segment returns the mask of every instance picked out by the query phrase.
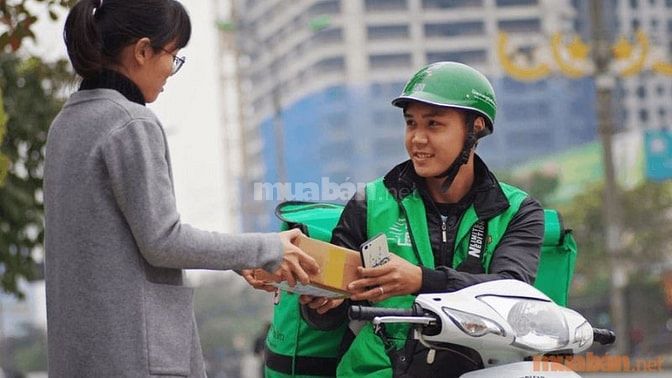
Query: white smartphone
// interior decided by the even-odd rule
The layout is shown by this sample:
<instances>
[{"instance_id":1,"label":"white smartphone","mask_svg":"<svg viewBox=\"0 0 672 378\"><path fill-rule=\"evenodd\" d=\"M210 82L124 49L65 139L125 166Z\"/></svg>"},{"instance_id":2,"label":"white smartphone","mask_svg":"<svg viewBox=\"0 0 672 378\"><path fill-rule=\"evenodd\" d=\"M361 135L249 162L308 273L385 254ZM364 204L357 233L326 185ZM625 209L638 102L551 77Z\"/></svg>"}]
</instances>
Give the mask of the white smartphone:
<instances>
[{"instance_id":1,"label":"white smartphone","mask_svg":"<svg viewBox=\"0 0 672 378\"><path fill-rule=\"evenodd\" d=\"M390 254L388 249L387 238L384 233L380 233L362 244L360 248L362 260L362 265L367 268L376 267L387 263L390 259Z\"/></svg>"}]
</instances>

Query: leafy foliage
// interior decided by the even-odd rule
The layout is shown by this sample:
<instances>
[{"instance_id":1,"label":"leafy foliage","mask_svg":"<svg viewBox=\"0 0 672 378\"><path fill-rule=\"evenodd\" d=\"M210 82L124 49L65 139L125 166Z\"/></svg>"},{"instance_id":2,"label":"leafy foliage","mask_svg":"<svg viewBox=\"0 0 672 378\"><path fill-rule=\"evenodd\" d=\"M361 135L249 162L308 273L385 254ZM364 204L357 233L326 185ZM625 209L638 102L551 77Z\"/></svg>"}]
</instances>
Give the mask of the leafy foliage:
<instances>
[{"instance_id":1,"label":"leafy foliage","mask_svg":"<svg viewBox=\"0 0 672 378\"><path fill-rule=\"evenodd\" d=\"M4 181L0 187L0 283L3 290L20 295L17 286L17 281L21 276L29 279L36 278L36 270L32 256L35 250L41 248L43 241L43 223L42 182L44 151L48 128L63 103L59 95L72 76L68 71L66 61L46 64L37 58L22 59L12 54L0 54L0 82L7 119L4 139L0 145L0 153L7 157L11 163Z\"/></svg>"},{"instance_id":2,"label":"leafy foliage","mask_svg":"<svg viewBox=\"0 0 672 378\"><path fill-rule=\"evenodd\" d=\"M5 341L4 351L6 352L3 362L5 364L4 368L11 372L24 372L47 371L47 344L46 335L43 330L27 324L23 325L23 332L22 336L9 338Z\"/></svg>"},{"instance_id":3,"label":"leafy foliage","mask_svg":"<svg viewBox=\"0 0 672 378\"><path fill-rule=\"evenodd\" d=\"M654 271L660 262L672 254L672 221L672 182L647 182L635 188L621 193L619 199L622 205L621 228L622 255L617 258L631 273L631 279L639 277L638 273ZM586 187L581 194L573 198L570 202L558 205L566 226L573 229L579 248L573 294L602 293L608 291L611 272L609 256L606 255L604 236L605 228L602 211L603 186L599 184ZM497 173L500 179L524 189L545 206L555 206L548 200L557 188L558 178L554 174L537 171L523 177L515 177L502 173Z\"/></svg>"},{"instance_id":4,"label":"leafy foliage","mask_svg":"<svg viewBox=\"0 0 672 378\"><path fill-rule=\"evenodd\" d=\"M43 211L41 193L44 146L48 126L62 104L59 94L69 77L65 61L47 65L38 58L20 58L12 54L18 51L26 39L35 39L33 28L38 19L34 11L41 7L46 10L51 20L58 19L58 10L75 4L77 0L2 0L0 4L0 98L0 286L2 290L22 296L17 287L17 280L23 277L30 279L37 275L32 255L35 250L41 248L43 238L42 219Z\"/></svg>"},{"instance_id":5,"label":"leafy foliage","mask_svg":"<svg viewBox=\"0 0 672 378\"><path fill-rule=\"evenodd\" d=\"M552 195L559 185L559 179L557 175L558 174L540 171L535 171L527 176L521 177L512 176L509 172L497 172L498 179L502 181L518 187L526 191L531 196L539 201L544 206L548 206L549 202L548 198Z\"/></svg>"},{"instance_id":6,"label":"leafy foliage","mask_svg":"<svg viewBox=\"0 0 672 378\"><path fill-rule=\"evenodd\" d=\"M4 139L6 132L6 127L8 119L7 115L4 108L2 88L0 86L0 144ZM9 158L0 151L0 187L4 183L9 167Z\"/></svg>"},{"instance_id":7,"label":"leafy foliage","mask_svg":"<svg viewBox=\"0 0 672 378\"><path fill-rule=\"evenodd\" d=\"M272 315L272 298L273 294L252 289L236 274L217 274L217 279L199 286L195 294L195 314L198 325L203 353L208 365L208 376L224 375L229 376L240 376L239 365L243 355L252 351L255 339L261 335L265 325Z\"/></svg>"},{"instance_id":8,"label":"leafy foliage","mask_svg":"<svg viewBox=\"0 0 672 378\"><path fill-rule=\"evenodd\" d=\"M622 206L621 231L622 251L617 260L629 269L633 278L643 273L653 272L666 257L670 255L672 242L672 223L669 219L672 214L672 182L647 182L631 190L623 192L620 197ZM604 243L604 223L602 217L602 186L594 186L575 198L561 209L566 224L573 229L579 246L579 257L577 261L577 282L583 282L584 290L598 291L606 289L610 274L609 258L606 254Z\"/></svg>"},{"instance_id":9,"label":"leafy foliage","mask_svg":"<svg viewBox=\"0 0 672 378\"><path fill-rule=\"evenodd\" d=\"M8 49L15 53L19 49L26 38L31 39L36 39L32 28L39 18L32 12L33 7L31 7L27 4L35 5L36 2L41 6L46 7L49 16L51 20L55 20L59 17L56 11L59 7L69 7L75 4L77 0L20 0L8 1L4 0L0 2L0 24L5 31L0 36L0 53Z\"/></svg>"}]
</instances>

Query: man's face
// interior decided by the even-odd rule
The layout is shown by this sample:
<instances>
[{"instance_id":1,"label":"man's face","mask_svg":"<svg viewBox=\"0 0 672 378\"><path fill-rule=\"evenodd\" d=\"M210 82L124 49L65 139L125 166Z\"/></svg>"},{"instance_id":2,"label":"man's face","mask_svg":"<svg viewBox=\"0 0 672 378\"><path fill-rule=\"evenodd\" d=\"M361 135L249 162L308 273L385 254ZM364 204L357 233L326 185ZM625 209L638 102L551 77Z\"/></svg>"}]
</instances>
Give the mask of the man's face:
<instances>
[{"instance_id":1,"label":"man's face","mask_svg":"<svg viewBox=\"0 0 672 378\"><path fill-rule=\"evenodd\" d=\"M465 113L458 109L443 107L412 101L404 108L404 117L406 122L405 145L410 158L418 175L425 178L437 176L443 173L454 161L462 149L466 134L465 119Z\"/></svg>"}]
</instances>

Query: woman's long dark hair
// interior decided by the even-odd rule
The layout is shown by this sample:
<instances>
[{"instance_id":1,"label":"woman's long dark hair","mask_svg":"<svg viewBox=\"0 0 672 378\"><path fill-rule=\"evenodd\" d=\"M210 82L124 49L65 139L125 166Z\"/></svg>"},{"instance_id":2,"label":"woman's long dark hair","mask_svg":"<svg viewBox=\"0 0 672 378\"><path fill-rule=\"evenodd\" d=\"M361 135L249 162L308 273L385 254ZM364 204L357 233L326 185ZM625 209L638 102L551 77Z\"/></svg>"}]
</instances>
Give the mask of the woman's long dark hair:
<instances>
[{"instance_id":1,"label":"woman's long dark hair","mask_svg":"<svg viewBox=\"0 0 672 378\"><path fill-rule=\"evenodd\" d=\"M70 11L66 20L64 31L64 38L70 60L76 72L83 78L91 77L110 65L117 64L122 49L140 39L146 37L151 40L151 46L157 51L173 41L176 48L183 48L188 43L191 33L191 24L186 10L178 1L172 0L80 0Z\"/></svg>"}]
</instances>

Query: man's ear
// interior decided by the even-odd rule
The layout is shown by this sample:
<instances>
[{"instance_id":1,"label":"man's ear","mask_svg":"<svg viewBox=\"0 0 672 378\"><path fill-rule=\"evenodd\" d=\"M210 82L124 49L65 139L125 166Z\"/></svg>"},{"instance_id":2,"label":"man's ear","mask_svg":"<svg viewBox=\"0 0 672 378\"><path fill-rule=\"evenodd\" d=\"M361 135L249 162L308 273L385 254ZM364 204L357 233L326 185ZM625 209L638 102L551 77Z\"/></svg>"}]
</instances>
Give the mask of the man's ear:
<instances>
[{"instance_id":1,"label":"man's ear","mask_svg":"<svg viewBox=\"0 0 672 378\"><path fill-rule=\"evenodd\" d=\"M486 128L485 121L484 117L480 116L479 116L475 118L474 123L474 134L478 136L482 134Z\"/></svg>"},{"instance_id":2,"label":"man's ear","mask_svg":"<svg viewBox=\"0 0 672 378\"><path fill-rule=\"evenodd\" d=\"M153 47L152 49L150 38L144 37L135 42L133 49L133 55L137 63L140 65L144 64L146 62L153 56L154 52Z\"/></svg>"}]
</instances>

